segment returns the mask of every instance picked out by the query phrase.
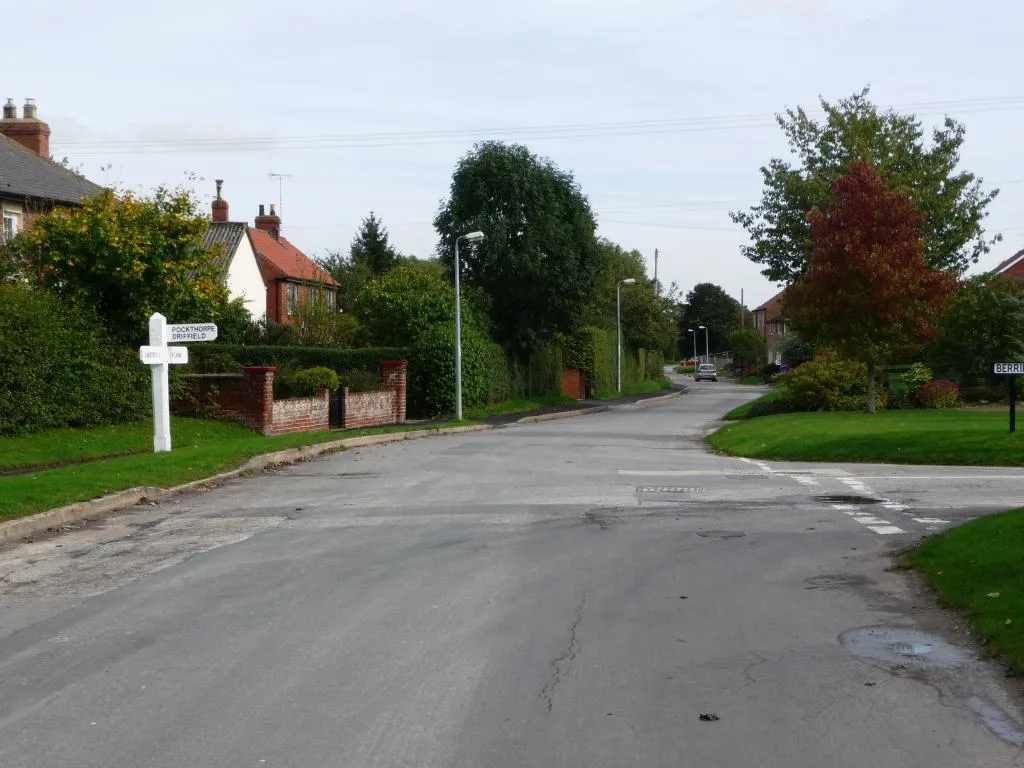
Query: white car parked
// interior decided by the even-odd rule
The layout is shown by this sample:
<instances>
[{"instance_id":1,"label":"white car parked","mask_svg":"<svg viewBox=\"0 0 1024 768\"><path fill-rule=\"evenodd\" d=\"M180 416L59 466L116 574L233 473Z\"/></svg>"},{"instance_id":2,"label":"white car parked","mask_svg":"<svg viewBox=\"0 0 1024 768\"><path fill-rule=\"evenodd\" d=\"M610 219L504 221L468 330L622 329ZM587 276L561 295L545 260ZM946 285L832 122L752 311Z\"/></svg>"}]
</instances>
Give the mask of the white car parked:
<instances>
[{"instance_id":1,"label":"white car parked","mask_svg":"<svg viewBox=\"0 0 1024 768\"><path fill-rule=\"evenodd\" d=\"M700 364L695 372L694 377L694 381L709 380L717 382L718 379L716 366L712 364Z\"/></svg>"}]
</instances>

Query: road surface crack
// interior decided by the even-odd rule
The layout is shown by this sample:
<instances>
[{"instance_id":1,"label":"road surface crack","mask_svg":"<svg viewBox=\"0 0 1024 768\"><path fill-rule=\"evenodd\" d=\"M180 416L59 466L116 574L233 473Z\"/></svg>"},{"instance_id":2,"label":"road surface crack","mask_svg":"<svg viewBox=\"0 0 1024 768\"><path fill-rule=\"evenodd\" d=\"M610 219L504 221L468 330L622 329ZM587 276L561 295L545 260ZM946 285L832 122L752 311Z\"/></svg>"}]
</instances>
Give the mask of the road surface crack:
<instances>
[{"instance_id":1,"label":"road surface crack","mask_svg":"<svg viewBox=\"0 0 1024 768\"><path fill-rule=\"evenodd\" d=\"M581 650L581 645L577 635L578 628L581 622L586 603L586 596L584 595L575 611L574 619L569 629L569 641L563 653L554 659L551 664L552 668L552 677L540 692L540 697L545 701L548 712L553 710L553 696L554 690L571 669L572 663Z\"/></svg>"}]
</instances>

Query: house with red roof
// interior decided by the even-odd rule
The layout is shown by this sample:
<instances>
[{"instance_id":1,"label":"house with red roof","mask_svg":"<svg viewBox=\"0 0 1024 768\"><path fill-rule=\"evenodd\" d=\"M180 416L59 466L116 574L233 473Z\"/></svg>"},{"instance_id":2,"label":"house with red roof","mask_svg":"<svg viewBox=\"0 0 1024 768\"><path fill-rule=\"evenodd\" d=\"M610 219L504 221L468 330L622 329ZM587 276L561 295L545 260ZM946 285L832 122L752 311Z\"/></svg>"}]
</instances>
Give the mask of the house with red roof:
<instances>
[{"instance_id":1,"label":"house with red roof","mask_svg":"<svg viewBox=\"0 0 1024 768\"><path fill-rule=\"evenodd\" d=\"M211 222L204 239L206 247L219 246L218 257L230 298L242 298L254 319L265 318L270 322L295 323L300 305L319 294L332 310L336 305L338 284L332 276L281 235L281 219L272 203L268 214L264 205L260 205L252 227L245 222L230 222L228 202L222 196L222 180L217 180L217 195L212 205Z\"/></svg>"},{"instance_id":2,"label":"house with red roof","mask_svg":"<svg viewBox=\"0 0 1024 768\"><path fill-rule=\"evenodd\" d=\"M999 274L1012 279L1020 281L1024 281L1024 250L1020 250L1012 256L1002 262L993 270L992 274Z\"/></svg>"},{"instance_id":3,"label":"house with red roof","mask_svg":"<svg viewBox=\"0 0 1024 768\"><path fill-rule=\"evenodd\" d=\"M753 310L754 322L754 327L765 339L768 349L768 363L781 364L781 353L777 348L779 340L788 332L789 328L783 305L785 290L783 290Z\"/></svg>"}]
</instances>

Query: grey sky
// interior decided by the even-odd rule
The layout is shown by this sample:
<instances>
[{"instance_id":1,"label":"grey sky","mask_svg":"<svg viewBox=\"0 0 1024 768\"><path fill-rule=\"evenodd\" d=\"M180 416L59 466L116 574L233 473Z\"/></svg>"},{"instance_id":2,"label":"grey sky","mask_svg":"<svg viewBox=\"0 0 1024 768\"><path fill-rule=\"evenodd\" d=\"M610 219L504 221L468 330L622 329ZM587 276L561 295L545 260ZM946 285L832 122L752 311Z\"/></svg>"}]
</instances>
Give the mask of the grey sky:
<instances>
[{"instance_id":1,"label":"grey sky","mask_svg":"<svg viewBox=\"0 0 1024 768\"><path fill-rule=\"evenodd\" d=\"M212 196L214 178L223 178L233 220L253 219L258 204L277 201L278 185L267 173L284 172L283 230L307 254L347 248L362 216L375 208L401 251L427 257L434 252L433 214L447 191L454 163L480 138L518 140L575 173L599 218L600 234L649 256L661 250L660 277L687 290L698 282L713 281L754 307L775 291L737 251L745 239L726 215L759 199L759 166L786 148L771 115L790 105L815 106L819 93L832 101L870 84L876 102L902 107L942 101L968 128L962 164L1002 190L987 223L1006 237L978 267L990 267L1024 246L1024 159L1019 140L1024 101L1018 45L1024 5L1006 0L745 0L521 0L496 7L454 0L361 3L302 0L185 0L163 5L124 0L37 0L5 9L0 61L5 97L33 97L53 130L52 152L69 158L95 181L141 188L186 183L186 172L203 178L195 185L205 205ZM937 123L944 109L917 109L926 123Z\"/></svg>"}]
</instances>

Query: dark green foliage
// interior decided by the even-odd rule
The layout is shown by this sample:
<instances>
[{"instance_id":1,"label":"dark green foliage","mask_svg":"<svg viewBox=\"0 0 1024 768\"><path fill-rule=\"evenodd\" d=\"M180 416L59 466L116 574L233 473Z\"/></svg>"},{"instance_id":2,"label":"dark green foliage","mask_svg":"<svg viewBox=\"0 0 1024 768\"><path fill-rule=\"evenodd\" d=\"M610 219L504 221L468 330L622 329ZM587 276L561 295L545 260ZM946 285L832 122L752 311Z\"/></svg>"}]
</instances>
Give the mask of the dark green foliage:
<instances>
[{"instance_id":1,"label":"dark green foliage","mask_svg":"<svg viewBox=\"0 0 1024 768\"><path fill-rule=\"evenodd\" d=\"M781 355L783 363L793 368L813 359L815 351L813 343L807 341L795 332L788 332L778 342L776 348Z\"/></svg>"},{"instance_id":2,"label":"dark green foliage","mask_svg":"<svg viewBox=\"0 0 1024 768\"><path fill-rule=\"evenodd\" d=\"M891 406L897 408L913 408L919 406L918 394L923 386L933 378L933 373L928 367L920 363L915 363L906 371L893 377L890 382Z\"/></svg>"},{"instance_id":3,"label":"dark green foliage","mask_svg":"<svg viewBox=\"0 0 1024 768\"><path fill-rule=\"evenodd\" d=\"M410 411L432 416L454 413L456 409L455 396L455 379L454 326L449 323L440 323L423 332L417 340L410 357L410 384L408 398ZM462 389L463 407L467 408L487 403L491 382L490 366L494 363L494 354L486 338L471 326L462 328Z\"/></svg>"},{"instance_id":4,"label":"dark green foliage","mask_svg":"<svg viewBox=\"0 0 1024 768\"><path fill-rule=\"evenodd\" d=\"M762 274L775 283L789 283L802 273L812 242L807 214L814 208L825 209L831 196L830 187L835 179L846 173L852 161L863 160L874 164L889 188L906 190L924 215L925 259L931 268L962 272L988 251L993 240L986 239L981 222L998 191L984 192L979 177L957 169L965 133L962 125L949 118L933 132L930 146L917 117L879 110L868 98L868 88L834 104L821 100L826 119L818 123L803 108L789 109L777 119L795 156L795 163L775 158L760 170L764 183L763 201L748 211L731 213L733 220L748 231L753 244L743 249L748 259L764 267Z\"/></svg>"},{"instance_id":5,"label":"dark green foliage","mask_svg":"<svg viewBox=\"0 0 1024 768\"><path fill-rule=\"evenodd\" d=\"M570 332L580 321L592 299L601 264L595 233L596 223L587 201L572 174L531 153L525 146L488 142L479 145L460 161L453 176L450 196L434 220L440 238L438 249L441 259L451 267L457 237L477 229L485 232L486 240L478 245L461 244L460 255L465 285L479 287L489 295L493 333L499 343L529 349L538 340L551 339L556 332Z\"/></svg>"},{"instance_id":6,"label":"dark green foliage","mask_svg":"<svg viewBox=\"0 0 1024 768\"><path fill-rule=\"evenodd\" d=\"M362 221L361 226L351 245L350 254L351 263L357 267L365 265L370 274L377 276L384 274L397 265L400 260L400 256L390 244L388 230L372 210L369 215Z\"/></svg>"},{"instance_id":7,"label":"dark green foliage","mask_svg":"<svg viewBox=\"0 0 1024 768\"><path fill-rule=\"evenodd\" d=\"M382 361L402 360L407 358L408 349L400 347L368 347L356 349L327 348L296 346L254 346L215 344L196 344L189 347L190 360L195 365L203 365L202 361L210 356L226 354L242 365L271 365L283 368L299 369L322 366L329 368L340 374L353 370L378 371Z\"/></svg>"},{"instance_id":8,"label":"dark green foliage","mask_svg":"<svg viewBox=\"0 0 1024 768\"><path fill-rule=\"evenodd\" d=\"M339 386L347 388L354 393L380 390L382 386L381 374L375 371L356 369L350 369L338 376Z\"/></svg>"},{"instance_id":9,"label":"dark green foliage","mask_svg":"<svg viewBox=\"0 0 1024 768\"><path fill-rule=\"evenodd\" d=\"M747 371L752 371L767 358L767 344L762 334L751 328L735 330L727 340L731 351L734 370L740 375Z\"/></svg>"},{"instance_id":10,"label":"dark green foliage","mask_svg":"<svg viewBox=\"0 0 1024 768\"><path fill-rule=\"evenodd\" d=\"M299 335L297 329L289 324L271 322L261 319L248 328L242 339L237 342L221 339L219 343L251 345L255 346L299 346Z\"/></svg>"},{"instance_id":11,"label":"dark green foliage","mask_svg":"<svg viewBox=\"0 0 1024 768\"><path fill-rule=\"evenodd\" d=\"M826 350L815 359L800 366L788 375L788 398L795 411L839 411L864 409L867 397L867 367L862 363L845 360Z\"/></svg>"},{"instance_id":12,"label":"dark green foliage","mask_svg":"<svg viewBox=\"0 0 1024 768\"><path fill-rule=\"evenodd\" d=\"M683 351L688 357L693 351L693 334L688 333L690 328L696 330L698 354L703 356L708 347L712 353L731 349L731 336L741 326L741 310L740 303L724 291L720 286L709 283L699 283L686 296L679 322L679 336ZM707 328L707 339L704 331L700 329L701 324Z\"/></svg>"},{"instance_id":13,"label":"dark green foliage","mask_svg":"<svg viewBox=\"0 0 1024 768\"><path fill-rule=\"evenodd\" d=\"M0 285L0 434L15 434L65 426L90 426L127 421L143 417L149 408L149 369L140 363L136 351L111 344L104 338L98 318L63 302L48 293L14 284Z\"/></svg>"},{"instance_id":14,"label":"dark green foliage","mask_svg":"<svg viewBox=\"0 0 1024 768\"><path fill-rule=\"evenodd\" d=\"M428 329L441 322L453 322L455 308L454 287L436 274L410 265L401 265L367 283L356 297L356 313L374 343L382 345L397 345L410 344ZM472 318L465 310L466 324L470 324Z\"/></svg>"}]
</instances>

